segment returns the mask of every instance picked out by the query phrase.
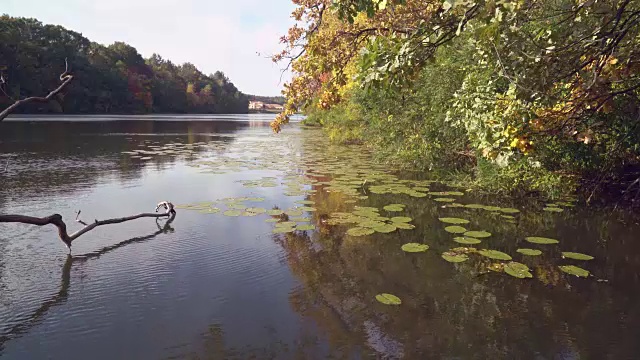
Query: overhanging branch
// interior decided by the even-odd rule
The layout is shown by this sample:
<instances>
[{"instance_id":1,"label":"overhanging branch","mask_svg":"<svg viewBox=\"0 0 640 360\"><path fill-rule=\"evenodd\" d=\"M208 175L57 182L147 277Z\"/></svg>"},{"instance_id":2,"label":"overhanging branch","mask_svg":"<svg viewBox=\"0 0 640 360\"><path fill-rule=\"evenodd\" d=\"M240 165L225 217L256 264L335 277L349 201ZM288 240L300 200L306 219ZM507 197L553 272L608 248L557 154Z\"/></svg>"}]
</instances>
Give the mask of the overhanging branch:
<instances>
[{"instance_id":1,"label":"overhanging branch","mask_svg":"<svg viewBox=\"0 0 640 360\"><path fill-rule=\"evenodd\" d=\"M83 228L71 234L68 234L67 227L60 214L54 214L50 216L41 218L22 215L0 215L0 223L20 223L41 226L52 224L58 228L59 237L70 250L72 242L84 234L100 226L120 223L142 218L153 218L170 217L176 214L174 206L171 202L165 201L158 204L155 213L143 213L126 217L103 220L96 220L92 223L86 223L78 219L80 211L75 220L84 225ZM165 213L160 213L156 212L161 208L165 208Z\"/></svg>"}]
</instances>

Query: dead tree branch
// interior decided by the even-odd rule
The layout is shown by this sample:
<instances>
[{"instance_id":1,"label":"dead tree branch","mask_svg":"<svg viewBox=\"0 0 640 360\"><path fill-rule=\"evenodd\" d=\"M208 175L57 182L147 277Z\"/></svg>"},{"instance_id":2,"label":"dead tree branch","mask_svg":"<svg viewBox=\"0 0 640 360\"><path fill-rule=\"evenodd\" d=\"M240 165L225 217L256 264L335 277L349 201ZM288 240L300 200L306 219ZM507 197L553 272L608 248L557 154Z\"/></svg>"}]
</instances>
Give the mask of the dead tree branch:
<instances>
[{"instance_id":1,"label":"dead tree branch","mask_svg":"<svg viewBox=\"0 0 640 360\"><path fill-rule=\"evenodd\" d=\"M93 223L86 223L79 219L80 211L77 212L76 220L85 226L83 228L71 234L68 234L67 227L60 214L54 214L50 216L41 218L22 215L0 215L0 223L20 223L41 226L52 224L58 228L59 237L71 251L72 242L84 234L94 229L99 226L121 223L141 218L153 218L170 217L174 216L176 212L172 203L165 201L158 204L155 213L143 213L127 217L103 220L100 221L96 219ZM165 208L165 213L157 213L160 208Z\"/></svg>"},{"instance_id":2,"label":"dead tree branch","mask_svg":"<svg viewBox=\"0 0 640 360\"><path fill-rule=\"evenodd\" d=\"M53 90L47 95L43 97L30 97L20 100L15 101L14 103L5 109L0 113L0 121L4 120L5 118L19 107L28 103L35 102L45 103L50 101L57 95L73 80L73 76L69 72L68 63L65 58L65 71L61 74L59 78L62 83L55 89ZM4 82L4 79L1 80Z\"/></svg>"}]
</instances>

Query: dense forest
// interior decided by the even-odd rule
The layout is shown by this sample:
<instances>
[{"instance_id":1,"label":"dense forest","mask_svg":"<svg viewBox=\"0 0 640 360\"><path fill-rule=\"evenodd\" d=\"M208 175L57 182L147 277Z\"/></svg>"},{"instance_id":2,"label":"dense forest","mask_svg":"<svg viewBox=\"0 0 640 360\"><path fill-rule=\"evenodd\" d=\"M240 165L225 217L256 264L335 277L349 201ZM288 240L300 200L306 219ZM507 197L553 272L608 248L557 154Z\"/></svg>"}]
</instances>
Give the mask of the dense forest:
<instances>
[{"instance_id":1,"label":"dense forest","mask_svg":"<svg viewBox=\"0 0 640 360\"><path fill-rule=\"evenodd\" d=\"M2 76L0 95L0 108L4 108L17 99L33 96L43 96L59 85L59 76L65 69L65 58L74 77L73 83L67 88L64 96L47 104L32 104L18 110L24 113L43 112L61 112L78 114L111 113L115 114L170 113L246 113L248 109L248 97L237 89L231 81L220 71L206 76L191 63L177 65L156 54L145 60L132 46L119 42L106 46L92 42L78 33L59 26L45 25L34 19L5 16L0 17L0 72Z\"/></svg>"},{"instance_id":2,"label":"dense forest","mask_svg":"<svg viewBox=\"0 0 640 360\"><path fill-rule=\"evenodd\" d=\"M267 104L275 104L284 105L286 98L283 96L267 96L249 95L249 100L252 101L258 101L263 102Z\"/></svg>"},{"instance_id":3,"label":"dense forest","mask_svg":"<svg viewBox=\"0 0 640 360\"><path fill-rule=\"evenodd\" d=\"M288 121L288 115L303 109L309 116L307 122L322 125L333 140L345 142L363 142L375 150L380 159L409 168L423 170L468 187L477 186L494 192L541 193L553 196L579 188L591 195L605 189L614 190L616 194L639 194L640 185L640 2L633 0L523 0L505 1L399 0L299 0L293 16L297 22L282 39L286 48L274 57L274 61L286 63L295 72L292 81L286 85L287 101L284 112L271 124L276 132Z\"/></svg>"}]
</instances>

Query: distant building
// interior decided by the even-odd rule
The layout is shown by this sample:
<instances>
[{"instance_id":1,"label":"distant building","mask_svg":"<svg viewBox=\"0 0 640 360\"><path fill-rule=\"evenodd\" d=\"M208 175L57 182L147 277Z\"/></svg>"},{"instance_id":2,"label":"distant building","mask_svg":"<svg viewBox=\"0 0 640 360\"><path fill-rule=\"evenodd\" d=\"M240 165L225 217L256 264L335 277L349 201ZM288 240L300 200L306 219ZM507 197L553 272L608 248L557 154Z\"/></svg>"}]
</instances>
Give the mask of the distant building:
<instances>
[{"instance_id":1,"label":"distant building","mask_svg":"<svg viewBox=\"0 0 640 360\"><path fill-rule=\"evenodd\" d=\"M249 104L249 109L252 110L262 110L265 108L265 104L263 102L257 101L250 101Z\"/></svg>"},{"instance_id":2,"label":"distant building","mask_svg":"<svg viewBox=\"0 0 640 360\"><path fill-rule=\"evenodd\" d=\"M281 105L277 104L265 104L266 109L271 110L276 110L280 111L284 109L285 108Z\"/></svg>"}]
</instances>

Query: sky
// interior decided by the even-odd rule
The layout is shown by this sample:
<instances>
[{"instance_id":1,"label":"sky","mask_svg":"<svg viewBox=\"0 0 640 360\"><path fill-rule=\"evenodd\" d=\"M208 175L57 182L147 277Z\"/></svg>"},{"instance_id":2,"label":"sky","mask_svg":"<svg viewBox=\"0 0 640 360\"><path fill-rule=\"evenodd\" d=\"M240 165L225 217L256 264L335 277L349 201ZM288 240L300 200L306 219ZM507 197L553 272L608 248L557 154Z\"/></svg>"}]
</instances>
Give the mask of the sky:
<instances>
[{"instance_id":1,"label":"sky","mask_svg":"<svg viewBox=\"0 0 640 360\"><path fill-rule=\"evenodd\" d=\"M282 49L279 39L294 22L289 16L295 7L290 0L0 0L0 14L24 17L35 18L46 24L60 25L80 33L92 41L107 45L117 41L122 41L136 48L145 58L155 53L175 63L191 62L206 74L221 70L243 93L270 96L279 95L284 84L290 77L290 73L280 74L284 64L274 64L268 57Z\"/></svg>"}]
</instances>

